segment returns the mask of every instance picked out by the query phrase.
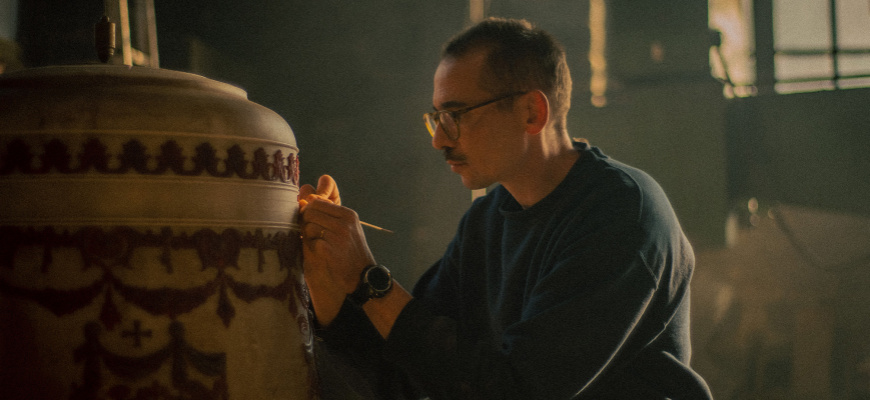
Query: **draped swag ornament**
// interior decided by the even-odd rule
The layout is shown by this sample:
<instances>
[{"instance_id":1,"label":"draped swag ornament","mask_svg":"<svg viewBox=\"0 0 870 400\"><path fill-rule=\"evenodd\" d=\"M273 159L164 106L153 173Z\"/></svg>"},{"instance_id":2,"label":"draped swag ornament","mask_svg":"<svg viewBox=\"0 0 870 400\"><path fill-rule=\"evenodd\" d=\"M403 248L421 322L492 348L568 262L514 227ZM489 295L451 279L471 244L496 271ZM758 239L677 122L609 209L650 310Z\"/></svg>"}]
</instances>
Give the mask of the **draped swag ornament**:
<instances>
[{"instance_id":1,"label":"draped swag ornament","mask_svg":"<svg viewBox=\"0 0 870 400\"><path fill-rule=\"evenodd\" d=\"M201 306L211 297L217 294L219 299L216 313L228 328L235 314L235 308L227 296L227 291L231 291L236 298L249 303L262 298L270 298L280 301L290 300L291 313L297 314L294 303L296 297L307 302L303 284L293 281L293 275L289 273L281 283L273 286L240 282L224 271L228 268L239 269L238 262L239 253L242 248L256 249L258 256L258 272L263 271L265 249L277 251L280 270L289 270L295 263L294 254L287 250L297 248L298 236L279 233L273 236L266 236L260 231L243 235L234 229L227 229L220 233L207 229L200 230L191 236L184 235L174 236L168 227L157 234L150 232L143 234L127 227L118 227L107 233L97 227L83 228L74 232L59 233L50 227L39 230L32 228L0 227L0 268L13 269L16 249L28 246L40 246L44 248L40 272L48 274L52 261L52 249L62 247L76 248L80 253L83 269L98 268L102 271L101 276L88 286L67 290L44 288L39 289L19 287L0 280L0 292L36 302L58 316L72 313L100 299L103 303L99 320L106 329L112 330L122 321L112 296L116 293L126 301L154 315L164 315L174 318ZM152 247L162 249L160 261L170 275L173 271L170 249L195 249L203 270L213 269L217 272L214 279L204 284L186 289L164 288L149 289L125 284L113 272L113 268L130 268L130 255L138 247Z\"/></svg>"}]
</instances>

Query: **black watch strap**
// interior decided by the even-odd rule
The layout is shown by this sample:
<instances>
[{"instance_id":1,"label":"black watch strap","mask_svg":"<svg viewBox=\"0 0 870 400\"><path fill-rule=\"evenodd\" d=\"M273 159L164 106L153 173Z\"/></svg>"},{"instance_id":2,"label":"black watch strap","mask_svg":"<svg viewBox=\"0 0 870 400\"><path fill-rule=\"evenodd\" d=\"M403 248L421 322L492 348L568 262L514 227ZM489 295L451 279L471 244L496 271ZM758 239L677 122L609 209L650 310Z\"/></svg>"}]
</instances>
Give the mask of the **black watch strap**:
<instances>
[{"instance_id":1,"label":"black watch strap","mask_svg":"<svg viewBox=\"0 0 870 400\"><path fill-rule=\"evenodd\" d=\"M392 277L390 271L383 265L376 264L365 267L362 271L359 284L356 290L348 296L348 300L360 307L369 300L373 298L380 298L385 296L392 288Z\"/></svg>"}]
</instances>

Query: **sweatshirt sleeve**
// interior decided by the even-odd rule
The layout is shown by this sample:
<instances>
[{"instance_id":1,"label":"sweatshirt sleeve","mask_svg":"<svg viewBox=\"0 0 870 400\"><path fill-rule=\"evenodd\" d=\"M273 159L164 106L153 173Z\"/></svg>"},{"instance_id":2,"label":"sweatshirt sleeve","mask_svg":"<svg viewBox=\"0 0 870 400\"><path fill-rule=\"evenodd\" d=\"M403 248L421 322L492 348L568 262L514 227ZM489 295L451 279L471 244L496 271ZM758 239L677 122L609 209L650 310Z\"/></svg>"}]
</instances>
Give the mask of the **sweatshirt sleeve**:
<instances>
[{"instance_id":1,"label":"sweatshirt sleeve","mask_svg":"<svg viewBox=\"0 0 870 400\"><path fill-rule=\"evenodd\" d=\"M316 368L317 368L321 398L325 400L380 399L405 399L418 398L417 392L407 384L404 374L397 370L394 365L383 358L384 341L364 313L358 308L346 301L338 315L328 328L316 328L314 345Z\"/></svg>"}]
</instances>

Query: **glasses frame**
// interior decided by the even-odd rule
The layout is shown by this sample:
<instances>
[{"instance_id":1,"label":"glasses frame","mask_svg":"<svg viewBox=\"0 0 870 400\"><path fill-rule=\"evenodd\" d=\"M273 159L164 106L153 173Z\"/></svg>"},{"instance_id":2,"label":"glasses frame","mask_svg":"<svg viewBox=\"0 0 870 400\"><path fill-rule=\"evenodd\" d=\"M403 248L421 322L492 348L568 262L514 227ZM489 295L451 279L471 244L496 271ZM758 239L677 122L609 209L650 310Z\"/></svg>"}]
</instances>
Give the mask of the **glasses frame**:
<instances>
[{"instance_id":1,"label":"glasses frame","mask_svg":"<svg viewBox=\"0 0 870 400\"><path fill-rule=\"evenodd\" d=\"M455 125L456 129L455 137L451 137L447 130L441 128L446 137L452 141L458 140L460 136L459 123L459 117L464 114L473 110L499 101L528 93L528 91L519 91L496 97L478 104L456 110L437 110L423 115L424 122L431 136L434 138L438 126L442 125L442 115L447 115L451 118Z\"/></svg>"}]
</instances>

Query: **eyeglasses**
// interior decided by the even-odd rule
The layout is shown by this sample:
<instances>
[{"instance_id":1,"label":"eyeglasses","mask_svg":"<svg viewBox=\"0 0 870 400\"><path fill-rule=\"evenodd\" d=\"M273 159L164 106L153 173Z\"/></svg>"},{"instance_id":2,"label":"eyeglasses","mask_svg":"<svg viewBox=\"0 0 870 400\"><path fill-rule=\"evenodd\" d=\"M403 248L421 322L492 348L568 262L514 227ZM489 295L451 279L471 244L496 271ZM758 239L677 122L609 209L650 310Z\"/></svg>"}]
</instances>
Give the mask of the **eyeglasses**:
<instances>
[{"instance_id":1,"label":"eyeglasses","mask_svg":"<svg viewBox=\"0 0 870 400\"><path fill-rule=\"evenodd\" d=\"M449 140L453 141L458 140L460 135L459 128L459 116L473 110L502 100L527 93L525 90L521 92L515 92L508 94L468 107L452 111L446 110L436 111L424 114L423 118L430 135L434 137L439 124Z\"/></svg>"}]
</instances>

